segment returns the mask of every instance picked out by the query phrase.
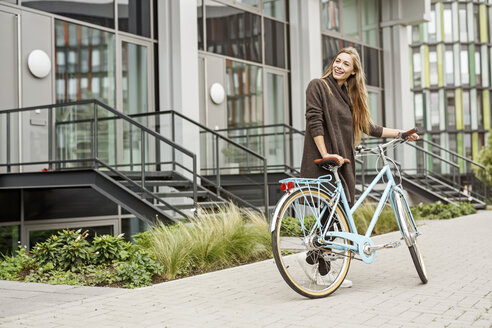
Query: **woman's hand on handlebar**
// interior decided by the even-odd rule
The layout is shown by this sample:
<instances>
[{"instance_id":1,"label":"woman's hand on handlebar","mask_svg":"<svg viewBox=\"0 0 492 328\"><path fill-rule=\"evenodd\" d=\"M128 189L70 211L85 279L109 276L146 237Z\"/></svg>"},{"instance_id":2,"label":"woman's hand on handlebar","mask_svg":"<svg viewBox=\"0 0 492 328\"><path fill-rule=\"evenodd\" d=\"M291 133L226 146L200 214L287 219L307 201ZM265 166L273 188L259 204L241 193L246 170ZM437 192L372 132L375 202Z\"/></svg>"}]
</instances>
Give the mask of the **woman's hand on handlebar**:
<instances>
[{"instance_id":1,"label":"woman's hand on handlebar","mask_svg":"<svg viewBox=\"0 0 492 328\"><path fill-rule=\"evenodd\" d=\"M419 137L417 133L417 129L415 128L412 129L407 131L403 131L402 129L398 135L398 137L403 140L414 141L419 139Z\"/></svg>"}]
</instances>

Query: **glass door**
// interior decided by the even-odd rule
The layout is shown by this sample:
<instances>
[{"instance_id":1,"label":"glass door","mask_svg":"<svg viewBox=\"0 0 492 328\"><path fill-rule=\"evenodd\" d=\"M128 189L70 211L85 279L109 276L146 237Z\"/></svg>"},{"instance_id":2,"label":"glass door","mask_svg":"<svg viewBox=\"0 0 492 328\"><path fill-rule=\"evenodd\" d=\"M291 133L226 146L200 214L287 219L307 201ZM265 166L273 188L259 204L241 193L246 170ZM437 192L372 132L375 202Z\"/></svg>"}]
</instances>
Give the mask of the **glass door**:
<instances>
[{"instance_id":1,"label":"glass door","mask_svg":"<svg viewBox=\"0 0 492 328\"><path fill-rule=\"evenodd\" d=\"M154 110L152 92L153 88L152 84L153 80L152 55L152 43L125 37L120 37L118 44L121 62L118 72L118 110L126 115L143 114ZM118 150L121 149L119 157L119 162L127 166L131 170L140 170L143 156L147 162L149 159L148 148L149 150L148 140L142 140L142 135L140 130L135 128L127 122L121 122ZM147 117L134 117L132 118L145 126L149 126L151 119Z\"/></svg>"},{"instance_id":2,"label":"glass door","mask_svg":"<svg viewBox=\"0 0 492 328\"><path fill-rule=\"evenodd\" d=\"M288 108L287 73L268 69L265 72L265 123L268 127L263 132L265 136L264 141L265 143L264 148L266 152L265 155L268 160L268 165L273 169L284 170L284 166L290 157L289 131L282 124L289 124Z\"/></svg>"}]
</instances>

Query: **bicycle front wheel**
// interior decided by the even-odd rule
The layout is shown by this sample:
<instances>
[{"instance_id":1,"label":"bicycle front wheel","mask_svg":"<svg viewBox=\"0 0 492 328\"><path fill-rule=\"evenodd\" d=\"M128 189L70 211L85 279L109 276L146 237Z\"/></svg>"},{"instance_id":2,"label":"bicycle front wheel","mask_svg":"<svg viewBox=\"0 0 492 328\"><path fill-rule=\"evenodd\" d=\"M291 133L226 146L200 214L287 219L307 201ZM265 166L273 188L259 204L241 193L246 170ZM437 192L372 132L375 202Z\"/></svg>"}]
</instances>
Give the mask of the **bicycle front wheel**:
<instances>
[{"instance_id":1,"label":"bicycle front wheel","mask_svg":"<svg viewBox=\"0 0 492 328\"><path fill-rule=\"evenodd\" d=\"M422 283L426 284L428 281L428 276L422 253L418 244L417 239L418 235L417 231L415 227L413 218L406 201L401 194L395 192L395 204L397 207L397 212L400 219L400 227L404 238L409 250L412 259L418 274L422 282Z\"/></svg>"},{"instance_id":2,"label":"bicycle front wheel","mask_svg":"<svg viewBox=\"0 0 492 328\"><path fill-rule=\"evenodd\" d=\"M323 231L320 224L329 224L329 230L336 231L350 232L344 212L339 207L335 208L331 221L325 222L332 210L329 196L323 192L311 190L300 189L292 193L284 202L280 208L275 227L272 233L272 246L276 264L283 278L289 286L301 295L311 298L319 298L328 296L340 287L348 271L351 259L351 252L342 246L349 241L342 238L335 238L331 237L330 242L338 243L338 247L333 246L321 245L317 242Z\"/></svg>"}]
</instances>

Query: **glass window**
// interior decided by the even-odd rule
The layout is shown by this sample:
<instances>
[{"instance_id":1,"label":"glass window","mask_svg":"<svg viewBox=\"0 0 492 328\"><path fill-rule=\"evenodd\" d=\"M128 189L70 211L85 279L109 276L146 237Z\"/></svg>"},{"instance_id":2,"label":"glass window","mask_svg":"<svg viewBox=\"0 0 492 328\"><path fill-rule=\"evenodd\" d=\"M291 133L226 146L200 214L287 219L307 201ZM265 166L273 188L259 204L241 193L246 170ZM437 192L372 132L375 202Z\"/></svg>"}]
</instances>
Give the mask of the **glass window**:
<instances>
[{"instance_id":1,"label":"glass window","mask_svg":"<svg viewBox=\"0 0 492 328\"><path fill-rule=\"evenodd\" d=\"M285 0L263 0L263 13L266 15L277 18L277 19L284 20L286 19L285 10Z\"/></svg>"},{"instance_id":2,"label":"glass window","mask_svg":"<svg viewBox=\"0 0 492 328\"><path fill-rule=\"evenodd\" d=\"M441 165L442 161L438 158L433 156L431 156L432 162L433 167L432 170L434 173L441 173ZM433 143L440 144L440 134L432 134L431 136L431 140ZM439 151L436 148L434 152L437 152L437 155L439 155Z\"/></svg>"},{"instance_id":3,"label":"glass window","mask_svg":"<svg viewBox=\"0 0 492 328\"><path fill-rule=\"evenodd\" d=\"M457 152L457 135L455 133L452 133L448 134L449 141L448 142L449 150L454 151L452 152Z\"/></svg>"},{"instance_id":4,"label":"glass window","mask_svg":"<svg viewBox=\"0 0 492 328\"><path fill-rule=\"evenodd\" d=\"M378 37L379 33L378 28L379 19L378 15L379 13L378 6L379 2L374 0L362 0L362 15L363 41L369 45L377 47L379 46Z\"/></svg>"},{"instance_id":5,"label":"glass window","mask_svg":"<svg viewBox=\"0 0 492 328\"><path fill-rule=\"evenodd\" d=\"M363 47L363 60L362 65L364 69L366 77L367 84L374 86L379 86L379 51L376 49L367 47Z\"/></svg>"},{"instance_id":6,"label":"glass window","mask_svg":"<svg viewBox=\"0 0 492 328\"><path fill-rule=\"evenodd\" d=\"M55 2L51 0L23 0L21 5L31 8L44 11L78 20L84 21L90 23L103 26L110 28L114 28L114 4L113 0L88 0L66 1L61 1Z\"/></svg>"},{"instance_id":7,"label":"glass window","mask_svg":"<svg viewBox=\"0 0 492 328\"><path fill-rule=\"evenodd\" d=\"M259 0L234 0L236 1L250 6L257 7L258 7Z\"/></svg>"},{"instance_id":8,"label":"glass window","mask_svg":"<svg viewBox=\"0 0 492 328\"><path fill-rule=\"evenodd\" d=\"M263 101L262 70L261 66L251 65L226 59L226 80L227 98L228 120L228 127L243 127L263 124Z\"/></svg>"},{"instance_id":9,"label":"glass window","mask_svg":"<svg viewBox=\"0 0 492 328\"><path fill-rule=\"evenodd\" d=\"M412 43L419 43L420 41L420 25L414 25L411 27L412 31Z\"/></svg>"},{"instance_id":10,"label":"glass window","mask_svg":"<svg viewBox=\"0 0 492 328\"><path fill-rule=\"evenodd\" d=\"M197 27L198 49L200 50L204 50L204 39L203 18L203 1L201 0L197 0Z\"/></svg>"},{"instance_id":11,"label":"glass window","mask_svg":"<svg viewBox=\"0 0 492 328\"><path fill-rule=\"evenodd\" d=\"M430 95L431 118L431 126L432 130L439 130L440 117L439 106L439 94L436 92L431 92Z\"/></svg>"},{"instance_id":12,"label":"glass window","mask_svg":"<svg viewBox=\"0 0 492 328\"><path fill-rule=\"evenodd\" d=\"M476 42L480 41L480 22L479 11L479 7L478 5L474 5L473 7L474 13L474 37Z\"/></svg>"},{"instance_id":13,"label":"glass window","mask_svg":"<svg viewBox=\"0 0 492 328\"><path fill-rule=\"evenodd\" d=\"M261 36L262 36L260 16L234 8L212 1L206 0L206 9L207 51L238 58L258 62L262 62L262 55Z\"/></svg>"},{"instance_id":14,"label":"glass window","mask_svg":"<svg viewBox=\"0 0 492 328\"><path fill-rule=\"evenodd\" d=\"M104 197L96 191L91 188L68 188L44 190L38 189L30 189L24 191L24 212L26 220L36 220L50 218L60 218L85 217L111 215L117 214L117 208L116 204Z\"/></svg>"},{"instance_id":15,"label":"glass window","mask_svg":"<svg viewBox=\"0 0 492 328\"><path fill-rule=\"evenodd\" d=\"M95 98L112 107L115 107L115 62L114 53L115 43L114 34L102 31L92 28L62 21L56 19L55 24L55 38L56 42L55 51L55 56L57 60L55 69L57 82L56 87L57 103L75 101ZM73 38L65 38L66 33L71 34L75 34ZM101 83L104 79L105 83Z\"/></svg>"},{"instance_id":16,"label":"glass window","mask_svg":"<svg viewBox=\"0 0 492 328\"><path fill-rule=\"evenodd\" d=\"M428 41L432 43L436 42L436 13L434 7L434 5L430 13L430 20L427 24L428 37Z\"/></svg>"},{"instance_id":17,"label":"glass window","mask_svg":"<svg viewBox=\"0 0 492 328\"><path fill-rule=\"evenodd\" d=\"M131 217L133 218L122 218L121 221L121 231L124 235L122 236L128 241L133 241L133 238L132 238L135 234L143 232L149 230L150 227L148 223L135 217Z\"/></svg>"},{"instance_id":18,"label":"glass window","mask_svg":"<svg viewBox=\"0 0 492 328\"><path fill-rule=\"evenodd\" d=\"M463 120L465 129L467 129L471 128L471 117L470 98L470 92L464 89L463 94Z\"/></svg>"},{"instance_id":19,"label":"glass window","mask_svg":"<svg viewBox=\"0 0 492 328\"><path fill-rule=\"evenodd\" d=\"M344 0L342 4L343 4L343 8L342 33L346 35L357 37L359 36L359 31L358 0Z\"/></svg>"},{"instance_id":20,"label":"glass window","mask_svg":"<svg viewBox=\"0 0 492 328\"><path fill-rule=\"evenodd\" d=\"M150 0L117 0L118 8L118 26L119 30L146 37L151 37L150 32Z\"/></svg>"},{"instance_id":21,"label":"glass window","mask_svg":"<svg viewBox=\"0 0 492 328\"><path fill-rule=\"evenodd\" d=\"M17 250L20 242L19 226L15 225L13 226L0 226L0 255L11 256Z\"/></svg>"},{"instance_id":22,"label":"glass window","mask_svg":"<svg viewBox=\"0 0 492 328\"><path fill-rule=\"evenodd\" d=\"M466 42L468 41L467 24L467 14L465 5L460 5L459 12L458 11L459 19L460 42Z\"/></svg>"},{"instance_id":23,"label":"glass window","mask_svg":"<svg viewBox=\"0 0 492 328\"><path fill-rule=\"evenodd\" d=\"M464 156L470 158L472 158L472 138L471 133L465 133L463 137L464 141Z\"/></svg>"},{"instance_id":24,"label":"glass window","mask_svg":"<svg viewBox=\"0 0 492 328\"><path fill-rule=\"evenodd\" d=\"M415 120L415 124L417 128L422 129L420 130L425 129L424 112L424 107L423 94L421 93L415 93L414 96L414 104Z\"/></svg>"},{"instance_id":25,"label":"glass window","mask_svg":"<svg viewBox=\"0 0 492 328\"><path fill-rule=\"evenodd\" d=\"M429 67L430 85L435 87L438 83L438 73L437 60L437 56L436 47L435 46L433 47L429 47Z\"/></svg>"},{"instance_id":26,"label":"glass window","mask_svg":"<svg viewBox=\"0 0 492 328\"><path fill-rule=\"evenodd\" d=\"M477 117L478 129L482 129L484 128L483 115L483 103L482 94L483 94L481 90L477 90Z\"/></svg>"},{"instance_id":27,"label":"glass window","mask_svg":"<svg viewBox=\"0 0 492 328\"><path fill-rule=\"evenodd\" d=\"M455 101L455 95L454 91L447 91L446 94L446 100L447 116L446 114L447 124L448 128L454 130L456 129L456 122Z\"/></svg>"},{"instance_id":28,"label":"glass window","mask_svg":"<svg viewBox=\"0 0 492 328\"><path fill-rule=\"evenodd\" d=\"M452 15L451 4L444 4L443 15L443 24L442 24L444 28L444 41L447 42L451 42L452 40L452 25L453 27Z\"/></svg>"},{"instance_id":29,"label":"glass window","mask_svg":"<svg viewBox=\"0 0 492 328\"><path fill-rule=\"evenodd\" d=\"M414 49L415 51L413 54L413 62L414 84L414 88L418 88L422 87L421 80L422 71L421 64L421 55L419 51L418 53L418 49Z\"/></svg>"},{"instance_id":30,"label":"glass window","mask_svg":"<svg viewBox=\"0 0 492 328\"><path fill-rule=\"evenodd\" d=\"M378 93L372 92L368 92L368 100L367 98L369 108L373 122L376 124L381 125L383 124L381 114L379 110L379 104L378 106L379 100L378 102L379 97Z\"/></svg>"},{"instance_id":31,"label":"glass window","mask_svg":"<svg viewBox=\"0 0 492 328\"><path fill-rule=\"evenodd\" d=\"M445 57L445 64L444 62L445 70L445 76L446 84L449 85L454 85L454 58L452 46L446 46Z\"/></svg>"},{"instance_id":32,"label":"glass window","mask_svg":"<svg viewBox=\"0 0 492 328\"><path fill-rule=\"evenodd\" d=\"M475 77L476 83L477 85L481 85L482 81L481 70L481 57L480 48L477 48L475 51Z\"/></svg>"},{"instance_id":33,"label":"glass window","mask_svg":"<svg viewBox=\"0 0 492 328\"><path fill-rule=\"evenodd\" d=\"M322 20L324 29L332 31L340 31L340 13L339 0L322 0Z\"/></svg>"},{"instance_id":34,"label":"glass window","mask_svg":"<svg viewBox=\"0 0 492 328\"><path fill-rule=\"evenodd\" d=\"M0 222L6 222L19 221L20 219L21 204L20 201L20 191L0 190L0 208L2 209L0 212Z\"/></svg>"},{"instance_id":35,"label":"glass window","mask_svg":"<svg viewBox=\"0 0 492 328\"><path fill-rule=\"evenodd\" d=\"M264 18L264 28L265 32L264 36L265 48L265 64L285 68L286 64L285 55L285 43L284 32L285 24L270 19Z\"/></svg>"},{"instance_id":36,"label":"glass window","mask_svg":"<svg viewBox=\"0 0 492 328\"><path fill-rule=\"evenodd\" d=\"M461 68L461 83L465 85L469 84L469 67L468 54L468 50L464 49L466 50L461 50L460 54L461 60L460 66Z\"/></svg>"},{"instance_id":37,"label":"glass window","mask_svg":"<svg viewBox=\"0 0 492 328\"><path fill-rule=\"evenodd\" d=\"M134 114L145 113L149 111L148 96L148 74L147 47L127 42L122 42L122 79L121 83L122 87L123 109L123 113L128 114ZM123 163L140 163L142 159L142 134L136 129L132 129L130 125L125 122L123 124ZM143 117L137 120L142 124L147 126L147 118ZM145 153L148 157L148 141ZM134 168L139 171L139 165Z\"/></svg>"}]
</instances>

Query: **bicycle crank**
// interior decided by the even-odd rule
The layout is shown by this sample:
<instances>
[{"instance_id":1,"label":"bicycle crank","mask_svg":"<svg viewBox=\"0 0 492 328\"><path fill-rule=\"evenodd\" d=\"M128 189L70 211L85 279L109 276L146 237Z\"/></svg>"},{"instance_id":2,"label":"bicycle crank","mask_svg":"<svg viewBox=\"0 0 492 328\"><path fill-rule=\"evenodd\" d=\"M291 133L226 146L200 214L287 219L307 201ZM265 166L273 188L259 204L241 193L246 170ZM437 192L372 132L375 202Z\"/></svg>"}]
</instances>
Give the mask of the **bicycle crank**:
<instances>
[{"instance_id":1,"label":"bicycle crank","mask_svg":"<svg viewBox=\"0 0 492 328\"><path fill-rule=\"evenodd\" d=\"M387 244L373 245L371 246L367 244L364 247L364 253L368 254L368 255L375 251L382 249L396 248L400 246L401 245L400 241L394 241L396 242L386 243Z\"/></svg>"}]
</instances>

